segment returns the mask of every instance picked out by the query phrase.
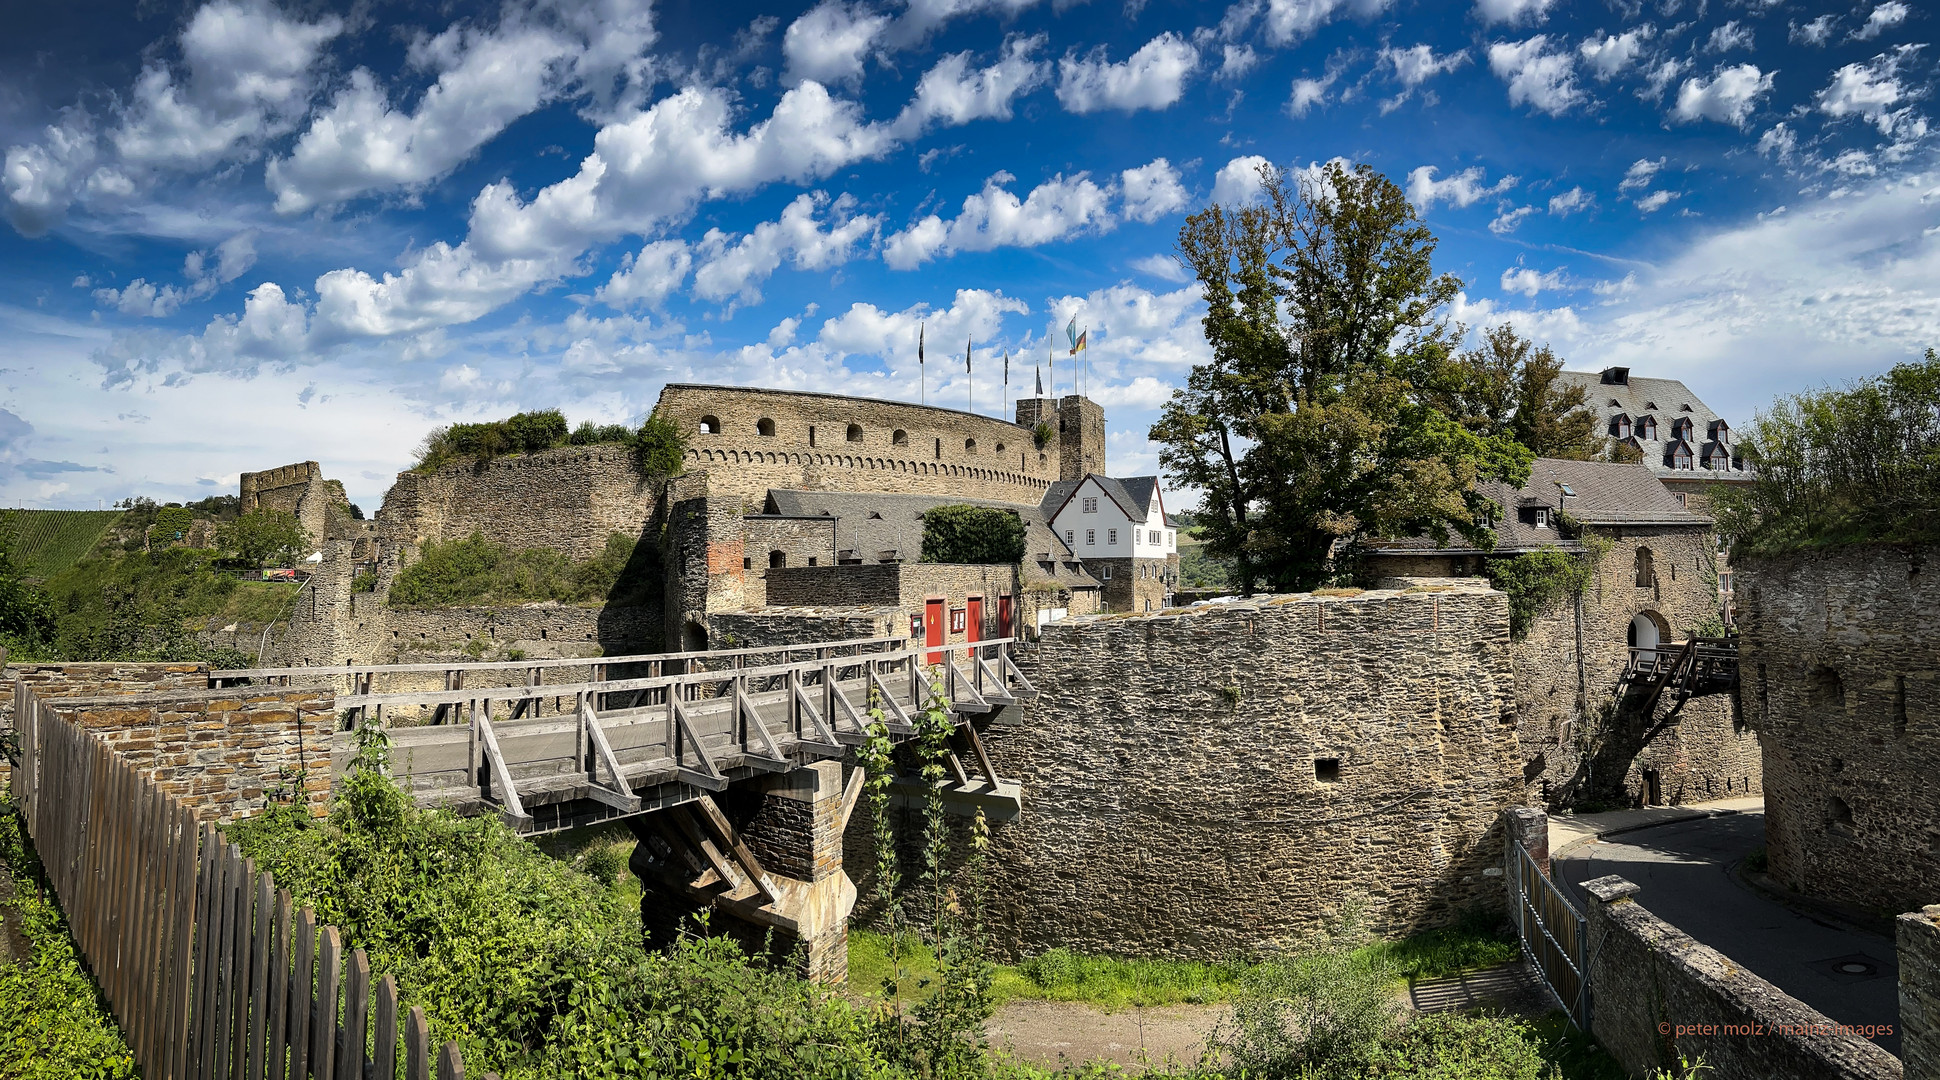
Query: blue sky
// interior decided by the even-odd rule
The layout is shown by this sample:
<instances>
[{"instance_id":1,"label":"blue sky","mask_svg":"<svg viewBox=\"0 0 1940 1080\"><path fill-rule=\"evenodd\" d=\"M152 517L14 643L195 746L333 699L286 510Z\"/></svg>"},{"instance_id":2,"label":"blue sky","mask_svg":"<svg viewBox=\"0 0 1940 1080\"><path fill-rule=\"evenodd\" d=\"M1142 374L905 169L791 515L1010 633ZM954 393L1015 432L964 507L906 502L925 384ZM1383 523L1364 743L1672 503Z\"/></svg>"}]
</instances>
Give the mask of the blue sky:
<instances>
[{"instance_id":1,"label":"blue sky","mask_svg":"<svg viewBox=\"0 0 1940 1080\"><path fill-rule=\"evenodd\" d=\"M0 51L0 343L0 503L79 508L137 493L167 499L234 490L239 471L316 458L370 510L432 426L557 405L573 419L638 422L667 381L711 381L918 399L917 326L927 324L929 401L963 407L971 398L961 352L976 343L975 408L1000 410L1002 352L1011 351L1013 399L1071 318L1091 331L1089 393L1107 407L1113 473L1153 471L1145 427L1203 351L1197 294L1168 254L1184 216L1214 200L1246 200L1259 161L1303 169L1337 157L1372 164L1405 188L1441 238L1437 264L1466 282L1452 316L1475 329L1510 320L1584 370L1615 363L1685 382L1740 425L1773 395L1877 371L1940 342L1940 171L1935 161L1933 16L1909 2L1821 5L1795 0L1470 0L1247 0L1227 6L1144 0L905 0L770 7L619 0L525 0L493 6L218 2L23 7Z\"/></svg>"}]
</instances>

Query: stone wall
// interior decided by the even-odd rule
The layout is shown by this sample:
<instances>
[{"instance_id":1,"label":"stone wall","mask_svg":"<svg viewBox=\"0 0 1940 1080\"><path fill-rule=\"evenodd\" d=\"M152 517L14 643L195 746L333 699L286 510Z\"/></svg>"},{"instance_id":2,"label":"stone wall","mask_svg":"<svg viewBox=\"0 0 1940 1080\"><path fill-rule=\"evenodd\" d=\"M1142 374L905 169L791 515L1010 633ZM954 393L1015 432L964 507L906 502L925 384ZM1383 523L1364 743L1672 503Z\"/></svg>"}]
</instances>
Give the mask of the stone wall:
<instances>
[{"instance_id":1,"label":"stone wall","mask_svg":"<svg viewBox=\"0 0 1940 1080\"><path fill-rule=\"evenodd\" d=\"M1085 569L1101 582L1101 601L1106 609L1113 612L1134 612L1155 611L1165 606L1165 600L1173 591L1169 582L1177 581L1177 555L1169 555L1162 558L1085 558Z\"/></svg>"},{"instance_id":2,"label":"stone wall","mask_svg":"<svg viewBox=\"0 0 1940 1080\"><path fill-rule=\"evenodd\" d=\"M929 597L944 597L947 610L966 609L969 595L984 597L984 623L979 635L982 640L998 637L999 596L1013 596L1015 626L1033 626L1037 595L1019 591L1016 566L925 563L890 563L768 570L767 599L772 606L832 607L854 605L895 607L904 614L902 633L908 630L907 616L922 616ZM967 641L967 630L956 631L946 622L945 643Z\"/></svg>"},{"instance_id":3,"label":"stone wall","mask_svg":"<svg viewBox=\"0 0 1940 1080\"><path fill-rule=\"evenodd\" d=\"M140 694L163 690L207 688L209 667L205 664L159 664L122 662L46 663L25 662L6 666L0 673L0 732L12 729L15 689L23 684L42 699ZM0 781L10 777L10 765L0 756Z\"/></svg>"},{"instance_id":4,"label":"stone wall","mask_svg":"<svg viewBox=\"0 0 1940 1080\"><path fill-rule=\"evenodd\" d=\"M1060 946L1091 952L1212 959L1287 948L1359 905L1370 930L1394 934L1447 923L1472 906L1500 906L1501 811L1521 798L1506 597L1480 586L1435 593L1371 592L1352 597L1278 596L1181 612L1074 617L1045 627L1038 650L1018 661L1040 692L1022 725L993 725L985 735L1000 775L1023 785L1023 813L993 829L992 924L1009 928L1005 951L1025 955ZM851 873L868 865L866 820L849 829Z\"/></svg>"},{"instance_id":5,"label":"stone wall","mask_svg":"<svg viewBox=\"0 0 1940 1080\"><path fill-rule=\"evenodd\" d=\"M687 468L713 471L716 495L739 494L759 500L769 488L937 494L1036 504L1060 474L1060 447L1056 440L1038 449L1028 428L998 418L944 408L834 395L734 387L670 384L662 391L655 413L671 418L688 439ZM1103 465L1103 413L1095 404L1086 402L1095 413L1096 456ZM714 431L701 431L704 420Z\"/></svg>"},{"instance_id":6,"label":"stone wall","mask_svg":"<svg viewBox=\"0 0 1940 1080\"><path fill-rule=\"evenodd\" d=\"M1940 820L1929 785L1940 772L1940 639L1933 626L1940 609L1940 575L1932 571L1937 550L1860 547L1746 561L1739 566L1740 694L1746 718L1759 734L1764 748L1767 850L1771 877L1791 889L1834 903L1854 905L1889 914L1922 908L1940 889Z\"/></svg>"},{"instance_id":7,"label":"stone wall","mask_svg":"<svg viewBox=\"0 0 1940 1080\"><path fill-rule=\"evenodd\" d=\"M835 518L821 516L806 518L763 515L750 515L744 519L744 548L743 565L746 572L746 601L751 608L765 604L767 574L780 555L780 565L785 567L832 566L836 564L835 533Z\"/></svg>"},{"instance_id":8,"label":"stone wall","mask_svg":"<svg viewBox=\"0 0 1940 1080\"><path fill-rule=\"evenodd\" d=\"M349 499L341 482L324 478L320 465L313 460L255 472L243 472L240 476L240 512L247 513L262 509L283 511L295 516L314 542L321 542L331 531L334 517L348 520Z\"/></svg>"},{"instance_id":9,"label":"stone wall","mask_svg":"<svg viewBox=\"0 0 1940 1080\"><path fill-rule=\"evenodd\" d=\"M664 637L668 651L699 651L708 648L710 614L743 610L749 606L749 563L744 516L748 509L742 496L717 492L718 478L703 469L668 480L666 490L666 532L662 552L664 575Z\"/></svg>"},{"instance_id":10,"label":"stone wall","mask_svg":"<svg viewBox=\"0 0 1940 1080\"><path fill-rule=\"evenodd\" d=\"M328 689L268 687L161 691L136 698L120 695L52 699L48 704L64 720L77 723L105 739L121 757L156 781L164 791L195 808L204 820L227 821L247 817L266 808L279 787L288 798L299 794L316 814L326 809L331 782L330 745L335 724L334 693Z\"/></svg>"},{"instance_id":11,"label":"stone wall","mask_svg":"<svg viewBox=\"0 0 1940 1080\"><path fill-rule=\"evenodd\" d=\"M1940 1080L1940 905L1929 905L1918 911L1901 914L1896 922L1897 965L1899 970L1901 1054L1906 1080Z\"/></svg>"},{"instance_id":12,"label":"stone wall","mask_svg":"<svg viewBox=\"0 0 1940 1080\"><path fill-rule=\"evenodd\" d=\"M736 613L720 613L711 617L714 629L714 647L721 649L756 648L775 645L803 644L907 635L909 629L907 620L899 608L855 606L818 608L779 607Z\"/></svg>"},{"instance_id":13,"label":"stone wall","mask_svg":"<svg viewBox=\"0 0 1940 1080\"><path fill-rule=\"evenodd\" d=\"M1590 957L1591 1025L1598 1042L1634 1075L1646 1075L1659 1068L1677 1068L1679 1058L1704 1061L1708 1075L1721 1080L1901 1080L1901 1061L1866 1037L1860 1029L1840 1025L1651 914L1634 900L1637 886L1612 875L1584 884L1590 894L1588 940L1597 944ZM1908 1070L1906 1077L1934 1075Z\"/></svg>"},{"instance_id":14,"label":"stone wall","mask_svg":"<svg viewBox=\"0 0 1940 1080\"><path fill-rule=\"evenodd\" d=\"M420 544L466 538L476 531L494 542L517 548L551 548L579 560L603 551L610 533L619 532L631 539L641 537L660 496L662 483L639 472L632 449L615 445L563 447L534 454L503 457L487 462L458 461L428 473L402 472L385 497L375 521L391 535L404 542Z\"/></svg>"}]
</instances>

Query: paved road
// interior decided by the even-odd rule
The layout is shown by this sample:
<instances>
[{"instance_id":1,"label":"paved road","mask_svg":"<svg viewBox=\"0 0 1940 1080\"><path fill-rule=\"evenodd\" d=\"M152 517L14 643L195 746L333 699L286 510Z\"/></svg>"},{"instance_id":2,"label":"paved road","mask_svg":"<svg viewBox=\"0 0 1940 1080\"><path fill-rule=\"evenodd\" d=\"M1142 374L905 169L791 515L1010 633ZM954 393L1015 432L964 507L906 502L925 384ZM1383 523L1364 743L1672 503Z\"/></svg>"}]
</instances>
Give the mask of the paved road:
<instances>
[{"instance_id":1,"label":"paved road","mask_svg":"<svg viewBox=\"0 0 1940 1080\"><path fill-rule=\"evenodd\" d=\"M1642 887L1635 900L1661 918L1836 1021L1851 1024L1898 1025L1897 969L1894 942L1887 937L1842 927L1794 911L1751 890L1730 871L1749 852L1764 842L1763 810L1658 825L1583 845L1554 863L1558 877L1572 886L1608 874L1618 874ZM1871 966L1868 975L1842 974L1837 968L1855 962ZM1877 1040L1887 1050L1899 1054L1898 1034Z\"/></svg>"}]
</instances>

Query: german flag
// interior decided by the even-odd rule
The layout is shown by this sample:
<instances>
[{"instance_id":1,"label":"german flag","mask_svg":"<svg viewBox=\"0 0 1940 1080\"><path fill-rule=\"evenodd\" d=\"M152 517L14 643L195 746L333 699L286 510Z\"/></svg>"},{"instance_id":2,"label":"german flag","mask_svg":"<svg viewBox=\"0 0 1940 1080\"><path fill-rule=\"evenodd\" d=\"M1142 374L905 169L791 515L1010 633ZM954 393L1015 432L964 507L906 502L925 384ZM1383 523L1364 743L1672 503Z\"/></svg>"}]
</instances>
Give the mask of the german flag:
<instances>
[{"instance_id":1,"label":"german flag","mask_svg":"<svg viewBox=\"0 0 1940 1080\"><path fill-rule=\"evenodd\" d=\"M1078 353L1086 350L1087 347L1088 329L1078 334L1073 346L1070 350L1070 355L1074 356Z\"/></svg>"}]
</instances>

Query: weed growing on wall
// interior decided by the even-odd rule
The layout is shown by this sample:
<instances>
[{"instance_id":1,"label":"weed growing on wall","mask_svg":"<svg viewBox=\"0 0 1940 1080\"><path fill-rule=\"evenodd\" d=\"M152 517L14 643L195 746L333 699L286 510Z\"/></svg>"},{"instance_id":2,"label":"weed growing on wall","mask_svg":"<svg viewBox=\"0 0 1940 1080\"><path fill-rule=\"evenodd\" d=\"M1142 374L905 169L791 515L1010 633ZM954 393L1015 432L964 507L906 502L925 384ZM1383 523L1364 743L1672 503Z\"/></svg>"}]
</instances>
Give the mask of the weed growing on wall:
<instances>
[{"instance_id":1,"label":"weed growing on wall","mask_svg":"<svg viewBox=\"0 0 1940 1080\"><path fill-rule=\"evenodd\" d=\"M1511 618L1511 638L1519 641L1526 635L1536 616L1563 597L1577 595L1590 581L1595 567L1592 561L1555 548L1544 548L1511 558L1492 559L1487 562L1486 572L1492 585L1508 595Z\"/></svg>"}]
</instances>

